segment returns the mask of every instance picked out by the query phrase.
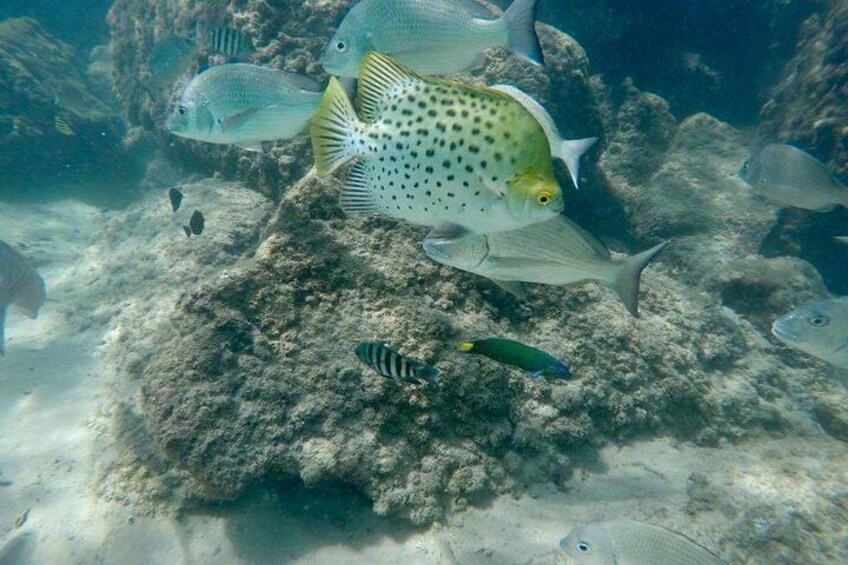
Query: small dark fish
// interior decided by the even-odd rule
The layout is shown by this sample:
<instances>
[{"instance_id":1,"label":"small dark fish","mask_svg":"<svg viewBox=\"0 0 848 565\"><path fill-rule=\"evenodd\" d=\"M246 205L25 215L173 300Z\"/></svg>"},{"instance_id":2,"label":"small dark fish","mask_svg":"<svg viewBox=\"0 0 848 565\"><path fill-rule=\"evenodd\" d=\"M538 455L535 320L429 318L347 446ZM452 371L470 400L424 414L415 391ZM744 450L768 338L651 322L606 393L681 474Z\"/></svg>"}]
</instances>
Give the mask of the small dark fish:
<instances>
[{"instance_id":1,"label":"small dark fish","mask_svg":"<svg viewBox=\"0 0 848 565\"><path fill-rule=\"evenodd\" d=\"M14 523L14 527L17 529L21 528L27 522L30 511L30 509L28 509L23 512L19 514Z\"/></svg>"},{"instance_id":2,"label":"small dark fish","mask_svg":"<svg viewBox=\"0 0 848 565\"><path fill-rule=\"evenodd\" d=\"M572 375L567 366L562 362L548 353L512 340L497 338L487 338L482 340L462 342L459 346L460 352L482 355L500 363L516 367L531 373L532 378L537 378L541 376L565 379L570 379Z\"/></svg>"},{"instance_id":3,"label":"small dark fish","mask_svg":"<svg viewBox=\"0 0 848 565\"><path fill-rule=\"evenodd\" d=\"M169 188L169 198L173 213L175 213L179 210L183 197L183 193L179 189L175 188Z\"/></svg>"},{"instance_id":4,"label":"small dark fish","mask_svg":"<svg viewBox=\"0 0 848 565\"><path fill-rule=\"evenodd\" d=\"M66 136L72 136L76 134L70 125L66 120L59 116L54 116L54 126L57 131L62 134Z\"/></svg>"},{"instance_id":5,"label":"small dark fish","mask_svg":"<svg viewBox=\"0 0 848 565\"><path fill-rule=\"evenodd\" d=\"M393 379L418 384L426 383L433 384L437 382L440 370L402 355L392 349L388 345L376 342L362 342L356 346L355 352L360 361L374 370L382 376Z\"/></svg>"},{"instance_id":6,"label":"small dark fish","mask_svg":"<svg viewBox=\"0 0 848 565\"><path fill-rule=\"evenodd\" d=\"M203 215L199 210L195 210L192 215L189 222L189 226L190 230L193 235L201 235L204 229L205 225L205 219Z\"/></svg>"},{"instance_id":7,"label":"small dark fish","mask_svg":"<svg viewBox=\"0 0 848 565\"><path fill-rule=\"evenodd\" d=\"M236 57L250 53L254 50L254 46L250 37L242 32L227 26L221 26L210 29L207 35L207 41L211 50L221 53L229 57Z\"/></svg>"},{"instance_id":8,"label":"small dark fish","mask_svg":"<svg viewBox=\"0 0 848 565\"><path fill-rule=\"evenodd\" d=\"M185 226L184 224L183 228L186 235L186 237L188 237L190 238L192 234L191 232L191 228L189 226Z\"/></svg>"}]
</instances>

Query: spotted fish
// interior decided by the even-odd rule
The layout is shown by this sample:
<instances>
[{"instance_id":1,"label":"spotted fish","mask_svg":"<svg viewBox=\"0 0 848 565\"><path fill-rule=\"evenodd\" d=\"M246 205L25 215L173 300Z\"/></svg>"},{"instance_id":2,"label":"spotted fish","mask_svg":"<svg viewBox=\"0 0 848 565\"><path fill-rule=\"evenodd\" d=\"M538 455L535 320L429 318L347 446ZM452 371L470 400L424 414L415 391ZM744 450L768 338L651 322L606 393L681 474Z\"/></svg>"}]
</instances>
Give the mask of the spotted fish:
<instances>
[{"instance_id":1,"label":"spotted fish","mask_svg":"<svg viewBox=\"0 0 848 565\"><path fill-rule=\"evenodd\" d=\"M388 345L377 342L362 342L356 346L355 353L361 361L382 376L393 379L418 384L427 383L432 384L436 382L439 375L439 370L423 363L409 358L391 349Z\"/></svg>"},{"instance_id":2,"label":"spotted fish","mask_svg":"<svg viewBox=\"0 0 848 565\"><path fill-rule=\"evenodd\" d=\"M311 134L318 175L325 176L352 159L356 161L341 198L342 209L350 213L379 213L420 225L456 224L476 233L504 231L543 221L556 215L563 207L561 190L554 176L549 145L542 127L522 105L504 93L447 80L420 76L385 56L371 52L362 63L357 95L363 121L358 117L339 82L332 79L312 121Z\"/></svg>"},{"instance_id":3,"label":"spotted fish","mask_svg":"<svg viewBox=\"0 0 848 565\"><path fill-rule=\"evenodd\" d=\"M37 318L39 310L46 300L46 295L44 281L35 270L25 260L15 248L0 240L0 355L5 355L4 334L4 328L6 313L9 306L13 306L27 316L33 319Z\"/></svg>"}]
</instances>

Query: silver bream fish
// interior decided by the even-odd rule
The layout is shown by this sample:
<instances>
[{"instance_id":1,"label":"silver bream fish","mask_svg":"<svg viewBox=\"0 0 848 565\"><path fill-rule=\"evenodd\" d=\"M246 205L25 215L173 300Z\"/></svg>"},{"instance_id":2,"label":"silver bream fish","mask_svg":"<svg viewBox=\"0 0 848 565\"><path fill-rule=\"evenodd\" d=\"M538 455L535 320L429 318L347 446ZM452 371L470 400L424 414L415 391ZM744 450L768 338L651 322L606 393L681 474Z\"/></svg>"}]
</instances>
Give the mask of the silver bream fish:
<instances>
[{"instance_id":1,"label":"silver bream fish","mask_svg":"<svg viewBox=\"0 0 848 565\"><path fill-rule=\"evenodd\" d=\"M559 548L577 564L582 565L724 565L725 561L694 541L683 535L658 525L628 520L614 520L586 524L577 527L561 540Z\"/></svg>"},{"instance_id":2,"label":"silver bream fish","mask_svg":"<svg viewBox=\"0 0 848 565\"><path fill-rule=\"evenodd\" d=\"M745 162L739 172L740 177L750 185L755 193L782 205L823 212L829 211L838 206L848 206L848 189L834 177L822 163L807 153L790 145L780 144L769 144Z\"/></svg>"},{"instance_id":3,"label":"silver bream fish","mask_svg":"<svg viewBox=\"0 0 848 565\"><path fill-rule=\"evenodd\" d=\"M599 139L595 137L573 140L564 140L554 120L545 108L529 95L514 86L504 84L491 86L493 90L504 92L523 105L536 119L544 130L550 144L552 157L562 160L567 167L575 188L578 188L580 159Z\"/></svg>"},{"instance_id":4,"label":"silver bream fish","mask_svg":"<svg viewBox=\"0 0 848 565\"><path fill-rule=\"evenodd\" d=\"M772 326L772 333L785 344L839 367L848 368L848 296L814 302L803 305L775 321Z\"/></svg>"},{"instance_id":5,"label":"silver bream fish","mask_svg":"<svg viewBox=\"0 0 848 565\"><path fill-rule=\"evenodd\" d=\"M186 87L166 123L168 131L180 137L221 144L234 144L248 149L259 150L262 141L270 141L294 137L305 129L321 98L322 94L316 82L302 75L243 63L233 63L213 67L196 76Z\"/></svg>"},{"instance_id":6,"label":"silver bream fish","mask_svg":"<svg viewBox=\"0 0 848 565\"><path fill-rule=\"evenodd\" d=\"M33 319L37 318L39 311L46 299L46 295L44 281L35 270L26 261L17 250L0 240L0 355L5 355L4 334L5 319L8 307L12 306L19 310L25 315Z\"/></svg>"},{"instance_id":7,"label":"silver bream fish","mask_svg":"<svg viewBox=\"0 0 848 565\"><path fill-rule=\"evenodd\" d=\"M622 259L613 259L604 245L593 236L568 218L558 217L516 230L480 235L451 226L434 228L423 241L424 252L434 261L487 277L506 290L522 297L524 293L522 282L556 285L564 285L585 281L595 281L614 290L632 315L638 316L638 291L641 272L647 265L668 243L662 243L641 253Z\"/></svg>"},{"instance_id":8,"label":"silver bream fish","mask_svg":"<svg viewBox=\"0 0 848 565\"><path fill-rule=\"evenodd\" d=\"M367 53L374 51L392 56L402 63L419 72L430 74L447 74L462 71L482 64L484 51L488 48L505 46L534 64L543 65L543 56L535 30L536 8L537 0L515 0L504 13L495 18L485 6L473 0L363 0L353 5L330 42L322 59L325 70L332 75L353 77L357 76L360 63Z\"/></svg>"}]
</instances>

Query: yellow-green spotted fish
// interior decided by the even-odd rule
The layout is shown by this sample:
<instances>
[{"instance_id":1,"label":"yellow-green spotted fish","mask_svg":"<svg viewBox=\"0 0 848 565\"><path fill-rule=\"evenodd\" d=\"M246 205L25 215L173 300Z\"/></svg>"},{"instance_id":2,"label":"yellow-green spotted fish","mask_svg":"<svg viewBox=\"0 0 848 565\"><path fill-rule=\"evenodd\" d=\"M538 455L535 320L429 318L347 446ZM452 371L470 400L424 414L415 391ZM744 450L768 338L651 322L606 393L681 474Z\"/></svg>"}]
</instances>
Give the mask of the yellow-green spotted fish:
<instances>
[{"instance_id":1,"label":"yellow-green spotted fish","mask_svg":"<svg viewBox=\"0 0 848 565\"><path fill-rule=\"evenodd\" d=\"M331 40L322 59L322 64L328 73L339 76L357 77L360 62L368 52L377 51L394 57L402 63L419 72L431 74L449 74L477 66L483 62L483 52L488 48L504 46L536 65L543 65L543 57L535 30L537 0L514 0L506 12L495 17L485 6L475 0L362 0L352 7Z\"/></svg>"},{"instance_id":2,"label":"yellow-green spotted fish","mask_svg":"<svg viewBox=\"0 0 848 565\"><path fill-rule=\"evenodd\" d=\"M577 527L560 541L560 549L571 558L573 563L581 565L726 565L723 560L705 548L683 535L660 526L642 522L627 520L612 520L614 521L595 522Z\"/></svg>"},{"instance_id":3,"label":"yellow-green spotted fish","mask_svg":"<svg viewBox=\"0 0 848 565\"><path fill-rule=\"evenodd\" d=\"M379 213L420 225L456 224L478 234L510 230L549 219L563 209L561 190L554 177L549 146L544 130L522 105L507 95L487 88L417 75L384 55L371 53L363 61L357 92L361 121L338 81L332 79L312 121L311 134L318 175L325 176L352 159L358 161L348 179L341 200L342 208L349 213Z\"/></svg>"}]
</instances>

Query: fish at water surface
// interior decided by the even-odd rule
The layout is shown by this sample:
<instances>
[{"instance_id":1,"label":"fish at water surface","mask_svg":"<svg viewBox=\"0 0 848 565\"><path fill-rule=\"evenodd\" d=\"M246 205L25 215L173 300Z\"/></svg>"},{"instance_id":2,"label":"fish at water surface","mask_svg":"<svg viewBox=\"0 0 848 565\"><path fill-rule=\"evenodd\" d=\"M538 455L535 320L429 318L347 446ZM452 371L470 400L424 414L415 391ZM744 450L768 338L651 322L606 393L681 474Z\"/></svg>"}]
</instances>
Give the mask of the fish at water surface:
<instances>
[{"instance_id":1,"label":"fish at water surface","mask_svg":"<svg viewBox=\"0 0 848 565\"><path fill-rule=\"evenodd\" d=\"M554 217L562 208L562 192L554 176L549 146L543 129L523 106L510 97L487 88L418 75L385 56L371 52L363 61L357 92L362 118L361 122L340 84L333 77L312 121L311 134L318 175L325 176L350 160L356 160L340 201L345 212L382 214L420 225L459 224L474 232L483 233L513 229Z\"/></svg>"},{"instance_id":2,"label":"fish at water surface","mask_svg":"<svg viewBox=\"0 0 848 565\"><path fill-rule=\"evenodd\" d=\"M807 303L801 306L775 321L772 326L773 335L789 346L814 356L838 367L848 368L848 296Z\"/></svg>"},{"instance_id":3,"label":"fish at water surface","mask_svg":"<svg viewBox=\"0 0 848 565\"><path fill-rule=\"evenodd\" d=\"M36 319L40 310L46 299L45 285L43 280L33 267L32 268L18 251L7 243L0 241L0 355L5 355L5 343L4 334L5 320L8 307L12 306L30 318Z\"/></svg>"},{"instance_id":4,"label":"fish at water surface","mask_svg":"<svg viewBox=\"0 0 848 565\"><path fill-rule=\"evenodd\" d=\"M176 106L166 121L166 130L177 136L216 144L234 144L254 151L262 146L260 142L291 138L304 131L322 96L318 83L307 77L284 71L242 63L233 63L212 67L197 76L186 86Z\"/></svg>"},{"instance_id":5,"label":"fish at water surface","mask_svg":"<svg viewBox=\"0 0 848 565\"><path fill-rule=\"evenodd\" d=\"M331 40L322 59L322 65L330 75L356 77L361 62L368 52L377 51L394 57L401 63L419 72L430 74L449 74L475 67L482 63L483 53L487 48L505 46L534 64L543 65L543 56L535 30L537 0L514 0L505 13L496 17L484 6L474 0L362 0L352 7Z\"/></svg>"},{"instance_id":6,"label":"fish at water surface","mask_svg":"<svg viewBox=\"0 0 848 565\"><path fill-rule=\"evenodd\" d=\"M553 285L565 285L586 281L595 281L614 290L631 314L638 317L638 292L641 273L648 264L668 243L662 243L641 253L622 259L613 259L604 245L593 236L570 219L560 215L552 219L516 230L482 235L453 227L439 227L432 230L422 243L425 253L434 261L486 277L505 289L520 297L524 295L523 282Z\"/></svg>"},{"instance_id":7,"label":"fish at water surface","mask_svg":"<svg viewBox=\"0 0 848 565\"><path fill-rule=\"evenodd\" d=\"M744 163L739 172L740 177L749 184L754 192L781 205L822 212L830 211L838 206L848 206L848 189L833 176L822 163L807 153L790 145L780 144L771 144L764 147Z\"/></svg>"},{"instance_id":8,"label":"fish at water surface","mask_svg":"<svg viewBox=\"0 0 848 565\"><path fill-rule=\"evenodd\" d=\"M704 547L683 535L658 525L630 520L612 520L595 522L579 526L560 541L560 549L577 565L728 565L725 561Z\"/></svg>"},{"instance_id":9,"label":"fish at water surface","mask_svg":"<svg viewBox=\"0 0 848 565\"><path fill-rule=\"evenodd\" d=\"M361 362L368 366L382 376L392 379L417 384L435 384L441 371L424 363L402 355L385 344L377 342L362 342L356 346L355 353Z\"/></svg>"}]
</instances>

